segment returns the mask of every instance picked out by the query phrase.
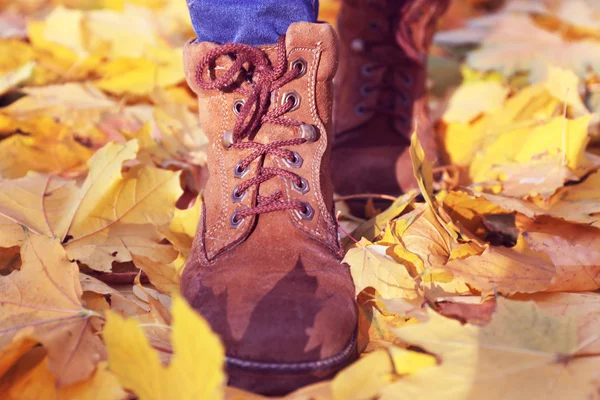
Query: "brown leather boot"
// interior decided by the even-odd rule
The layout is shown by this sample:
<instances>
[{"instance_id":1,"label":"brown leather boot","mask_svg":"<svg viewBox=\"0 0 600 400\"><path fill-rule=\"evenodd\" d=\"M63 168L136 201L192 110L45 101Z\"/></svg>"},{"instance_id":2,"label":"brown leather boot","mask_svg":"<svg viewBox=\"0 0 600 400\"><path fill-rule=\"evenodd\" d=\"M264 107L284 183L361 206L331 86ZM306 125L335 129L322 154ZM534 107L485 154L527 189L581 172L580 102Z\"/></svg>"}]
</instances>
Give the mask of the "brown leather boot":
<instances>
[{"instance_id":1,"label":"brown leather boot","mask_svg":"<svg viewBox=\"0 0 600 400\"><path fill-rule=\"evenodd\" d=\"M333 215L333 194L329 170L331 132L332 80L337 68L337 41L333 29L327 24L294 23L276 45L256 47L240 44L188 43L185 48L185 69L189 85L198 94L201 125L210 142L208 167L210 174L204 193L204 210L189 261L183 274L181 290L186 299L208 320L227 348L227 367L231 385L265 394L281 394L332 375L355 358L357 316L354 287L347 265L342 264L336 221Z\"/></svg>"},{"instance_id":2,"label":"brown leather boot","mask_svg":"<svg viewBox=\"0 0 600 400\"><path fill-rule=\"evenodd\" d=\"M429 159L437 159L437 145L428 115L425 83L427 54L437 19L445 10L450 0L343 0L338 19L338 30L340 37L340 66L335 82L335 106L334 111L335 139L332 157L333 182L336 193L343 195L370 193L398 195L403 191L416 186L408 153L410 138L417 124L419 137ZM364 202L349 202L354 212L364 209Z\"/></svg>"}]
</instances>

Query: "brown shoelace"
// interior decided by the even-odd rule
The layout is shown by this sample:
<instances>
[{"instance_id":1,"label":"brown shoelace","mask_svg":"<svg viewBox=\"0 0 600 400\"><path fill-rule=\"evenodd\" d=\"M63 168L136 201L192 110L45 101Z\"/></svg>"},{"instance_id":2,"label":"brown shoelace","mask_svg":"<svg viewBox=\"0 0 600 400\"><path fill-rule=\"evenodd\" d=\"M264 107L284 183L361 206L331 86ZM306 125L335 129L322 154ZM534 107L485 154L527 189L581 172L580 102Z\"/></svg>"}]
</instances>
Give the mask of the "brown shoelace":
<instances>
[{"instance_id":1,"label":"brown shoelace","mask_svg":"<svg viewBox=\"0 0 600 400\"><path fill-rule=\"evenodd\" d=\"M272 67L266 54L261 49L243 44L231 43L220 46L208 52L199 63L196 72L196 80L199 87L204 90L236 91L246 97L239 111L232 133L232 145L228 148L239 149L253 149L254 151L238 163L237 168L243 171L255 160L270 154L292 162L295 160L296 154L284 147L302 144L308 140L303 138L276 141L265 144L252 141L262 125L268 123L291 127L299 126L303 123L283 116L295 106L292 98L284 104L273 108L269 111L271 93L299 76L300 70L293 68L287 71L288 65L284 34L278 40L277 63ZM305 213L307 205L303 202L282 200L284 193L280 190L268 196L257 196L257 206L238 210L235 215L238 221L248 216L282 210L294 209ZM285 169L261 166L256 176L241 183L236 187L234 195L240 196L253 185L257 187L264 182L278 176L286 177L300 187L304 181L296 174ZM214 77L214 67L219 57L228 57L234 61L227 71L218 77ZM243 81L250 83L244 88ZM206 81L205 76L209 77Z\"/></svg>"}]
</instances>

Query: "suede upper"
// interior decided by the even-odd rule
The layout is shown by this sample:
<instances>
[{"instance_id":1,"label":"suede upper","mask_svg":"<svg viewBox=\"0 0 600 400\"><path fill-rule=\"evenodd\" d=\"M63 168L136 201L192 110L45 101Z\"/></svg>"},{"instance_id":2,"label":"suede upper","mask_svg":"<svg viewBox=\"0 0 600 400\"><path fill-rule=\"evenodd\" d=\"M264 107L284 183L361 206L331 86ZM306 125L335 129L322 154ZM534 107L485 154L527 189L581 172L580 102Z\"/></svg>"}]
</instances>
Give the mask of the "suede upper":
<instances>
[{"instance_id":1,"label":"suede upper","mask_svg":"<svg viewBox=\"0 0 600 400\"><path fill-rule=\"evenodd\" d=\"M268 154L252 162L249 172L242 177L234 175L234 167L253 150L227 149L222 144L223 134L234 126L237 116L233 110L234 102L244 100L237 92L224 90L204 91L197 84L197 65L208 51L215 48L218 44L189 42L184 51L186 76L190 87L199 95L200 125L210 140L208 169L210 174L204 193L204 210L189 259L182 277L182 294L210 323L223 340L229 357L262 362L283 363L311 362L334 356L348 346L354 336L357 320L353 282L347 265L341 263L341 252L333 210L333 194L329 170L330 151L332 138L331 124L332 80L337 68L337 40L333 29L327 24L295 23L289 27L286 37L287 58L290 65L300 59L305 62L306 71L300 76L271 93L270 108L279 106L286 93L295 92L300 100L298 107L284 116L312 126L317 134L315 140L286 148L301 156L301 165L287 166L280 157ZM283 191L285 201L298 200L310 205L315 214L305 219L293 210L283 210L245 217L237 228L231 225L231 215L240 208L256 206L257 196L265 197L279 190ZM256 176L261 166L288 169L307 181L309 189L304 193L294 190L288 179L278 176L249 189L241 201L232 201L232 191L243 181ZM301 130L296 126L284 126L266 123L262 125L254 137L243 139L263 143L298 138ZM213 70L216 76L226 70L233 61L221 58ZM276 59L276 45L261 47L273 64Z\"/></svg>"}]
</instances>

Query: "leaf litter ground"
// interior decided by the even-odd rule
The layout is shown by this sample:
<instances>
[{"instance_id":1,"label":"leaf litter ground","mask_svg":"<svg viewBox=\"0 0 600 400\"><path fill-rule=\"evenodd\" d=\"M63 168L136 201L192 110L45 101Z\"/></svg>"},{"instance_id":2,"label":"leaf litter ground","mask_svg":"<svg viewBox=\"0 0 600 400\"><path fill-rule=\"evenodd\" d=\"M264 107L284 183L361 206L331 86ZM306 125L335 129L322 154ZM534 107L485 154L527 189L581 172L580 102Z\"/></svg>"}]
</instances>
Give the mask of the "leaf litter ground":
<instances>
[{"instance_id":1,"label":"leaf litter ground","mask_svg":"<svg viewBox=\"0 0 600 400\"><path fill-rule=\"evenodd\" d=\"M600 398L600 161L598 148L600 61L600 7L590 0L536 1L454 1L442 24L430 62L431 104L445 156L435 167L427 161L415 137L410 150L419 190L401 196L386 210L368 209L372 219L363 221L341 213L347 262L354 278L360 314L359 339L362 357L332 379L291 393L287 399L476 399L525 399ZM179 277L189 253L201 209L200 193L206 178L206 139L196 123L196 101L185 85L181 60L182 44L193 35L184 1L63 0L0 1L0 52L5 55L0 64L0 397L4 399L123 399L133 395L143 399L259 399L263 397L225 386L224 349L207 324L178 297ZM325 0L321 17L334 21L339 3Z\"/></svg>"}]
</instances>

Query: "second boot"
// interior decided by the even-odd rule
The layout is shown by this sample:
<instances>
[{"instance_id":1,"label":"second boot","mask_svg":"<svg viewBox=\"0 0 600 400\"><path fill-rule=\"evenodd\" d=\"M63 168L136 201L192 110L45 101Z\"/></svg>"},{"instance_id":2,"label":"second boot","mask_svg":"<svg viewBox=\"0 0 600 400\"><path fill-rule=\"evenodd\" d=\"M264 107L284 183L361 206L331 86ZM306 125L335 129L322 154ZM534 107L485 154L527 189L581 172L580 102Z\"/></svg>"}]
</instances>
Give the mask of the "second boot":
<instances>
[{"instance_id":1,"label":"second boot","mask_svg":"<svg viewBox=\"0 0 600 400\"><path fill-rule=\"evenodd\" d=\"M429 158L435 160L437 156L437 146L428 114L426 91L426 70L427 54L437 21L448 6L449 0L343 0L338 19L338 30L340 37L340 66L335 81L335 101L334 118L335 140L332 158L333 183L336 193L343 195L367 194L371 193L397 196L406 190L416 186L408 150L411 135L417 125L419 138ZM364 210L364 201L349 201L352 210L359 214Z\"/></svg>"}]
</instances>

